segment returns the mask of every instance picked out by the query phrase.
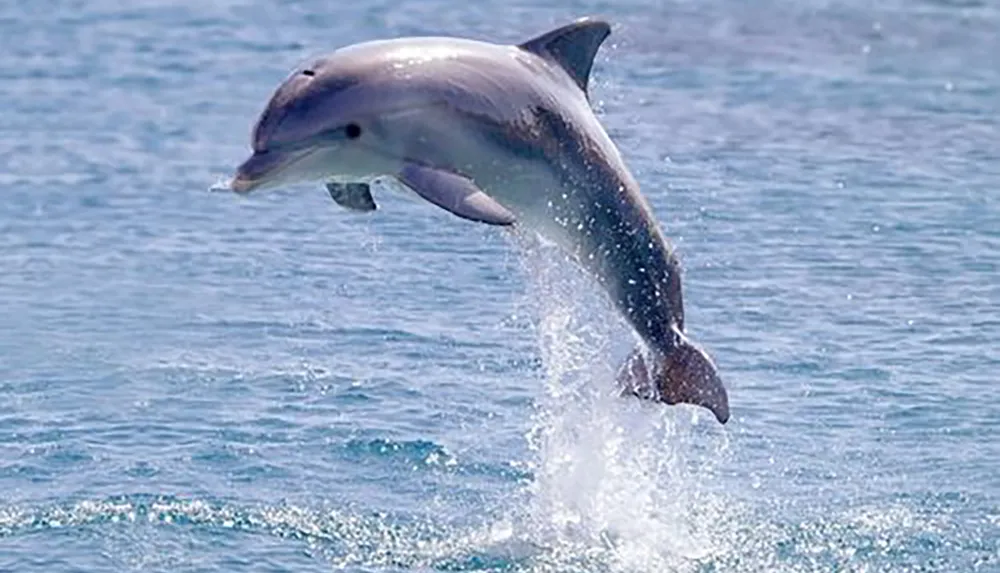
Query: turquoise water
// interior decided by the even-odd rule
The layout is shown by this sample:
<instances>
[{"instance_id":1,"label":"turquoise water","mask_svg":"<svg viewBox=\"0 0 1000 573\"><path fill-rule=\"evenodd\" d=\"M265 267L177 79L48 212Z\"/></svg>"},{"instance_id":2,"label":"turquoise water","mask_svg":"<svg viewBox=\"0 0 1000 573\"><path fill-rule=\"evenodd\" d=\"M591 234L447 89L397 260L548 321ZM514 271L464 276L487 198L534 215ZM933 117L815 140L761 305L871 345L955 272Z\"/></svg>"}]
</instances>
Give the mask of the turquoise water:
<instances>
[{"instance_id":1,"label":"turquoise water","mask_svg":"<svg viewBox=\"0 0 1000 573\"><path fill-rule=\"evenodd\" d=\"M638 2L483 2L461 5L439 0L358 2L15 0L0 4L0 390L0 571L578 571L641 572L1000 571L1000 407L994 399L1000 370L1000 64L1000 7L987 2ZM549 249L393 194L380 194L383 210L368 216L344 212L315 184L242 198L206 191L247 155L251 125L275 86L303 59L357 41L412 34L450 34L514 43L585 14L604 15L616 26L594 69L593 100L684 260L688 330L714 353L730 391L733 419L723 428L697 409L657 407L613 398L612 374L635 340L591 285Z\"/></svg>"}]
</instances>

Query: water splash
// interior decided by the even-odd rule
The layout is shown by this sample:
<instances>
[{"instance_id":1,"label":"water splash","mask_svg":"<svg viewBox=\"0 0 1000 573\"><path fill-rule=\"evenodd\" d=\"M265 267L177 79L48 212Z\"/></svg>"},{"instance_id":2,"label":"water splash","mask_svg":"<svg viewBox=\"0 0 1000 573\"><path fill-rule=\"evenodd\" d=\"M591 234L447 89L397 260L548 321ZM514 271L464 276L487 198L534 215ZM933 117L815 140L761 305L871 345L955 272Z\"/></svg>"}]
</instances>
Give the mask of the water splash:
<instances>
[{"instance_id":1,"label":"water splash","mask_svg":"<svg viewBox=\"0 0 1000 573\"><path fill-rule=\"evenodd\" d=\"M227 177L221 177L207 189L211 192L232 192L232 185L233 177L225 176Z\"/></svg>"},{"instance_id":2,"label":"water splash","mask_svg":"<svg viewBox=\"0 0 1000 573\"><path fill-rule=\"evenodd\" d=\"M711 480L713 466L724 459L729 446L725 433L718 429L701 431L702 414L689 407L670 408L619 397L614 381L617 366L637 341L588 278L566 261L556 248L536 238L518 238L530 287L526 298L534 303L546 388L538 402L534 425L527 437L535 455L534 480L529 487L527 517L541 540L548 545L601 554L600 561L611 570L678 570L716 553L717 528L727 502L704 485Z\"/></svg>"}]
</instances>

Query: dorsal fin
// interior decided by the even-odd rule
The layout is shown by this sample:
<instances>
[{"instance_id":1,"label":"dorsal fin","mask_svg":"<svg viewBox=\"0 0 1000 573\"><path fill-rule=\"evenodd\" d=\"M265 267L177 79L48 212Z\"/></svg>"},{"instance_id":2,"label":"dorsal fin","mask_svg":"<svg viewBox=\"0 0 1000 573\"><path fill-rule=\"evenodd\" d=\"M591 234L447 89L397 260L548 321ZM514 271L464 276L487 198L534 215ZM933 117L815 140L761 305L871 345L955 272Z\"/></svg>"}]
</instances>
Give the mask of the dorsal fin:
<instances>
[{"instance_id":1,"label":"dorsal fin","mask_svg":"<svg viewBox=\"0 0 1000 573\"><path fill-rule=\"evenodd\" d=\"M560 65L573 79L583 91L587 93L587 86L594 59L601 44L611 32L610 25L606 22L591 18L584 18L546 33L519 45L520 48L546 58Z\"/></svg>"}]
</instances>

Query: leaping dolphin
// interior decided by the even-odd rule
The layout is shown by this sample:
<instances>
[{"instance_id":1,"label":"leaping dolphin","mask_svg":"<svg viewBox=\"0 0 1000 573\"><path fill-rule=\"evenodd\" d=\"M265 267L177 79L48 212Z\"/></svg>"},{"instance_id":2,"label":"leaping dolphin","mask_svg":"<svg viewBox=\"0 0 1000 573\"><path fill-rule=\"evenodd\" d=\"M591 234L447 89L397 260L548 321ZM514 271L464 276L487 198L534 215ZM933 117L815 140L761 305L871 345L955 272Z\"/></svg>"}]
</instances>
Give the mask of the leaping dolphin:
<instances>
[{"instance_id":1,"label":"leaping dolphin","mask_svg":"<svg viewBox=\"0 0 1000 573\"><path fill-rule=\"evenodd\" d=\"M629 356L618 375L625 393L669 404L688 403L708 408L722 424L729 419L728 396L710 356L685 335L680 264L627 166L590 106L587 87L595 55L611 31L608 23L587 17L515 46L444 37L425 37L366 42L339 49L294 71L276 90L254 128L251 154L227 186L238 193L307 180L324 181L332 199L345 208L361 211L377 209L368 184L375 177L389 175L422 198L462 218L498 226L518 225L534 230L561 246L601 285L644 342Z\"/></svg>"}]
</instances>

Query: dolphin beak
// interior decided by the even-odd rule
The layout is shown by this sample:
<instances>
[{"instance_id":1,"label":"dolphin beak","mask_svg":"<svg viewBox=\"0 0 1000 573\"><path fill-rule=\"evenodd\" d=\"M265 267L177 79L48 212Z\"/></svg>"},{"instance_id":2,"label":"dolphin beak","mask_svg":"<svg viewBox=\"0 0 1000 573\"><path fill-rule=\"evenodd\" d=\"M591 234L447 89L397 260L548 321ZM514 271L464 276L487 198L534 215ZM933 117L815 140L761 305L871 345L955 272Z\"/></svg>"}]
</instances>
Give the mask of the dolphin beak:
<instances>
[{"instance_id":1,"label":"dolphin beak","mask_svg":"<svg viewBox=\"0 0 1000 573\"><path fill-rule=\"evenodd\" d=\"M239 166L235 175L228 186L232 191L243 194L277 182L281 173L304 156L299 153L263 150L255 152Z\"/></svg>"},{"instance_id":2,"label":"dolphin beak","mask_svg":"<svg viewBox=\"0 0 1000 573\"><path fill-rule=\"evenodd\" d=\"M240 194L248 193L256 187L257 182L247 178L239 173L230 181L229 186L230 190Z\"/></svg>"}]
</instances>

